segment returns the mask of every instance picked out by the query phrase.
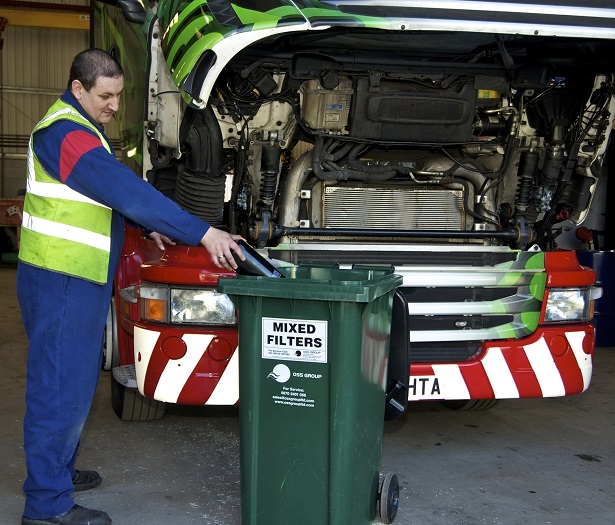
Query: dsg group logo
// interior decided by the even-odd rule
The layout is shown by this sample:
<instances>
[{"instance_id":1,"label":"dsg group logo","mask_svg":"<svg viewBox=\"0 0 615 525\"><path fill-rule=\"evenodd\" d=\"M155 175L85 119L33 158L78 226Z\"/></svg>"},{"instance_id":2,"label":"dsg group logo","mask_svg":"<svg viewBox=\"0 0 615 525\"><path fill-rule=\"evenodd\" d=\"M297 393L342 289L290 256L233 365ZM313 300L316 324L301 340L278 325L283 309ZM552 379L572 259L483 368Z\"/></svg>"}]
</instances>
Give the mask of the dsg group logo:
<instances>
[{"instance_id":1,"label":"dsg group logo","mask_svg":"<svg viewBox=\"0 0 615 525\"><path fill-rule=\"evenodd\" d=\"M281 364L277 364L269 374L267 377L275 380L279 383L284 383L288 381L291 376L291 372L287 365Z\"/></svg>"}]
</instances>

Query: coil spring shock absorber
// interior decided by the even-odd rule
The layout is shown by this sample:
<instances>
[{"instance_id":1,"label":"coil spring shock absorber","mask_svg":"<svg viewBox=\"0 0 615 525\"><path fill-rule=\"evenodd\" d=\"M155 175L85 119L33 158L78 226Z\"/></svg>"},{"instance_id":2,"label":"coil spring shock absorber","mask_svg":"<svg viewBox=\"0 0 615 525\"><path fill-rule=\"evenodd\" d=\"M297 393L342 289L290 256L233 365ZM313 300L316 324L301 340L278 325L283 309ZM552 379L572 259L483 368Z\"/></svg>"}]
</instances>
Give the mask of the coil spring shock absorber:
<instances>
[{"instance_id":1,"label":"coil spring shock absorber","mask_svg":"<svg viewBox=\"0 0 615 525\"><path fill-rule=\"evenodd\" d=\"M516 198L516 208L518 216L525 216L530 202L531 193L537 169L539 157L537 153L529 151L522 151L520 158L518 173L518 182Z\"/></svg>"},{"instance_id":2,"label":"coil spring shock absorber","mask_svg":"<svg viewBox=\"0 0 615 525\"><path fill-rule=\"evenodd\" d=\"M251 227L251 234L256 240L257 247L264 247L266 243L273 235L273 224L271 220L274 201L280 167L281 147L273 139L271 142L263 146L261 154L261 180L259 190L259 203L258 201L260 219L254 222Z\"/></svg>"},{"instance_id":3,"label":"coil spring shock absorber","mask_svg":"<svg viewBox=\"0 0 615 525\"><path fill-rule=\"evenodd\" d=\"M261 158L261 170L260 199L262 210L272 210L279 171L281 149L278 144L268 144L263 146Z\"/></svg>"}]
</instances>

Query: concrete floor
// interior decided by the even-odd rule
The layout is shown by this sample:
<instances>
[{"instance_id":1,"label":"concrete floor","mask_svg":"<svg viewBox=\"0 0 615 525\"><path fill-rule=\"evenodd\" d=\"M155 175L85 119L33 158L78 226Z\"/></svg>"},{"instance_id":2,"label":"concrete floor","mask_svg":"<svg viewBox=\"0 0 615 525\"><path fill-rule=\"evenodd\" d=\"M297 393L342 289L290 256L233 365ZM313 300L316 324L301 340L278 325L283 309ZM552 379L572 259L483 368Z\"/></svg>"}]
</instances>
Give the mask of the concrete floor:
<instances>
[{"instance_id":1,"label":"concrete floor","mask_svg":"<svg viewBox=\"0 0 615 525\"><path fill-rule=\"evenodd\" d=\"M485 412L454 412L434 403L415 405L403 418L385 424L381 472L397 471L401 485L399 511L395 523L405 525L474 525L479 524L514 525L610 525L615 523L615 361L615 348L597 348L594 375L589 391L579 396L557 399L505 401ZM142 423L123 423L117 419L110 406L110 373L103 373L92 412L83 435L79 468L97 469L105 479L101 487L75 496L78 504L105 510L112 516L114 525L238 525L240 521L239 454L238 411L234 408L202 408L170 407L164 420ZM26 341L21 325L14 289L14 266L0 267L0 405L2 421L0 445L0 525L18 525L23 507L22 485L25 473L21 425L23 413Z\"/></svg>"}]
</instances>

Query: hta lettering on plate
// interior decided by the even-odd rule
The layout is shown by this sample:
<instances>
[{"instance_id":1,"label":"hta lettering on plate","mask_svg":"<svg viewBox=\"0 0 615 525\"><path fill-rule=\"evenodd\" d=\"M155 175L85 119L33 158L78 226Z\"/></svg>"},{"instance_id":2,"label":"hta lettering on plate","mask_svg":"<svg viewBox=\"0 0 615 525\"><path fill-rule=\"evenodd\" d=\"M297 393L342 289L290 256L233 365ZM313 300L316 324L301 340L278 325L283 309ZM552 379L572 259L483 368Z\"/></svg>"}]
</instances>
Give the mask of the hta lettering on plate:
<instances>
[{"instance_id":1,"label":"hta lettering on plate","mask_svg":"<svg viewBox=\"0 0 615 525\"><path fill-rule=\"evenodd\" d=\"M408 388L409 390L409 397L424 397L439 396L441 395L439 382L437 377L410 377Z\"/></svg>"}]
</instances>

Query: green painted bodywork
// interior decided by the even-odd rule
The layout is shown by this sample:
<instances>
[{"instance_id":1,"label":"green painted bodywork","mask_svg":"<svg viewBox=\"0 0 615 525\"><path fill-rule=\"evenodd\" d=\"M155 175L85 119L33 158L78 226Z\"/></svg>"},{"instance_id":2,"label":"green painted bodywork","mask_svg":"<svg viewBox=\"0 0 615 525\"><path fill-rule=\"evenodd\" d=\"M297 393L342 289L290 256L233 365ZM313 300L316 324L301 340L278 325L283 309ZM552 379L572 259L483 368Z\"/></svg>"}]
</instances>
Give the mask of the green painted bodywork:
<instances>
[{"instance_id":1,"label":"green painted bodywork","mask_svg":"<svg viewBox=\"0 0 615 525\"><path fill-rule=\"evenodd\" d=\"M242 33L263 31L263 37L270 36L268 30L287 29L296 26L298 31L315 30L333 26L378 28L383 29L399 29L401 23L397 20L378 17L353 15L341 12L329 4L310 2L310 6L301 2L247 1L237 2L228 2L228 8L221 15L218 1L213 6L213 13L207 1L197 0L190 2L182 2L177 0L163 1L159 5L157 12L163 36L162 45L168 66L177 85L181 87L186 78L194 68L203 54L224 40Z\"/></svg>"},{"instance_id":2,"label":"green painted bodywork","mask_svg":"<svg viewBox=\"0 0 615 525\"><path fill-rule=\"evenodd\" d=\"M493 309L492 313L509 313L513 315L514 321L492 328L493 336L489 339L503 339L524 337L534 332L538 326L547 279L545 268L545 252L534 253L530 252L518 252L518 258L514 261L498 265L494 269L499 272L505 270L496 286L516 286L518 295L522 296L523 292L527 291L527 295L521 305L516 304L514 309L509 308L505 300L496 300L491 305Z\"/></svg>"},{"instance_id":3,"label":"green painted bodywork","mask_svg":"<svg viewBox=\"0 0 615 525\"><path fill-rule=\"evenodd\" d=\"M97 2L93 2L92 33L91 38L95 46L112 52L123 66L125 82L119 112L114 116L120 123L122 144L125 149L135 149L140 152L143 141L143 124L146 101L145 97L148 79L147 74L148 54L147 29L149 22L142 26L127 22L119 9ZM154 14L150 12L150 20Z\"/></svg>"},{"instance_id":4,"label":"green painted bodywork","mask_svg":"<svg viewBox=\"0 0 615 525\"><path fill-rule=\"evenodd\" d=\"M177 86L181 89L188 76L206 53L222 42L247 32L262 32L264 38L277 30L283 31L296 27L297 31L318 30L329 26L366 27L388 29L399 29L399 22L394 19L355 15L343 13L331 5L320 2L258 1L247 0L236 2L208 2L204 0L161 0L154 11L149 8L144 25L126 22L118 8L98 2L93 2L92 41L98 47L108 50L115 48L125 72L126 84L121 112L117 117L122 123L122 139L125 147L140 150L142 145L148 60L148 37L153 19L158 19L161 36L161 47L168 67ZM187 105L197 105L189 94L181 91ZM239 52L246 45L242 39L238 39L234 52Z\"/></svg>"}]
</instances>

